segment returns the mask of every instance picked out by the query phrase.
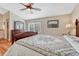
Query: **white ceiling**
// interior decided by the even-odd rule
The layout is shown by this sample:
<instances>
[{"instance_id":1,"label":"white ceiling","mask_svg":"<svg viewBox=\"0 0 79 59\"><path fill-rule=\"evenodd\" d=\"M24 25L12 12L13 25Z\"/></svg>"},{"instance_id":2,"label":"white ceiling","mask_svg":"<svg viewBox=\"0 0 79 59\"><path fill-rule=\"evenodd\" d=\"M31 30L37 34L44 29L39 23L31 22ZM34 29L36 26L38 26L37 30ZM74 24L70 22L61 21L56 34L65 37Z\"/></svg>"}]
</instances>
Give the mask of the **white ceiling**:
<instances>
[{"instance_id":1,"label":"white ceiling","mask_svg":"<svg viewBox=\"0 0 79 59\"><path fill-rule=\"evenodd\" d=\"M18 3L0 3L0 5L1 7L6 9L12 12L13 13L14 13L19 16L23 18L24 19L31 19L43 17L55 16L67 14L71 13L73 9L74 9L77 4L75 3L35 3L33 6L33 7L43 9L40 11L31 10L33 11L33 14L32 14L28 11L27 10L23 11L18 10L24 8L24 6ZM0 12L2 12L1 8L0 7Z\"/></svg>"}]
</instances>

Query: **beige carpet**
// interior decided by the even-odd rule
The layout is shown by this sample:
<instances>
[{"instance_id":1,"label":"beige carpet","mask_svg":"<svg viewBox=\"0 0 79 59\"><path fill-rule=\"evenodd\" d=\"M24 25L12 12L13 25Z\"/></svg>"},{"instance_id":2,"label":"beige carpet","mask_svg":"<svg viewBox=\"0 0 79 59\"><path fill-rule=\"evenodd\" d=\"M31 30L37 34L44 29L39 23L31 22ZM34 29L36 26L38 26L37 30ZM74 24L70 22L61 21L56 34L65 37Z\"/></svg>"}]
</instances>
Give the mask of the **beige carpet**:
<instances>
[{"instance_id":1,"label":"beige carpet","mask_svg":"<svg viewBox=\"0 0 79 59\"><path fill-rule=\"evenodd\" d=\"M0 56L2 56L7 50L11 45L11 42L7 40L1 39L0 40Z\"/></svg>"}]
</instances>

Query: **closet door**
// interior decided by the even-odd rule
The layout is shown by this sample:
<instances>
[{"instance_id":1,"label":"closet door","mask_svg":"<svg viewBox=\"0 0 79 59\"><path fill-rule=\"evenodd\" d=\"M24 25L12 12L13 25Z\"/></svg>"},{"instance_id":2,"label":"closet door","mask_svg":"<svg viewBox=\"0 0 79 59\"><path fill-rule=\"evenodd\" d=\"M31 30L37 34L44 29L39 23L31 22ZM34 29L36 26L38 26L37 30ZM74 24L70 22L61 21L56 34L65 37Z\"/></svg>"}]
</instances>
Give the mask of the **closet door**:
<instances>
[{"instance_id":1,"label":"closet door","mask_svg":"<svg viewBox=\"0 0 79 59\"><path fill-rule=\"evenodd\" d=\"M3 38L5 38L5 34L4 23L1 19L0 22L0 39Z\"/></svg>"}]
</instances>

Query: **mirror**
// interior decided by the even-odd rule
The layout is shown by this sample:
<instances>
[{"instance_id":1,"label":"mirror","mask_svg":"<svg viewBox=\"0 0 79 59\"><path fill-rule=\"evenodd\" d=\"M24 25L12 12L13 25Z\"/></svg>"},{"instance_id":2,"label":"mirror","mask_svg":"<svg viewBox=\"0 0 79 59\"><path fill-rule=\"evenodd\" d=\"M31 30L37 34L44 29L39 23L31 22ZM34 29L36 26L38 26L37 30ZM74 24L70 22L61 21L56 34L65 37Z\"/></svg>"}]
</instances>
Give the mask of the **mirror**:
<instances>
[{"instance_id":1,"label":"mirror","mask_svg":"<svg viewBox=\"0 0 79 59\"><path fill-rule=\"evenodd\" d=\"M24 30L24 22L20 21L14 21L14 29L17 30Z\"/></svg>"}]
</instances>

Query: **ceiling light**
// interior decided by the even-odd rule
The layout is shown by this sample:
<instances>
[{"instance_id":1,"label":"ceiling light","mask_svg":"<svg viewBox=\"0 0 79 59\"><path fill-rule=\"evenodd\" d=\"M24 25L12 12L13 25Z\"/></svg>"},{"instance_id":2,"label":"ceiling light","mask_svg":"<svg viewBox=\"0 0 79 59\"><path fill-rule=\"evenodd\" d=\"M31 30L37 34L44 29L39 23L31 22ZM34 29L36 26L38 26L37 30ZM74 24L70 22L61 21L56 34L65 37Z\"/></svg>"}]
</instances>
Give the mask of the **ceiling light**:
<instances>
[{"instance_id":1,"label":"ceiling light","mask_svg":"<svg viewBox=\"0 0 79 59\"><path fill-rule=\"evenodd\" d=\"M30 11L32 10L28 8L27 10Z\"/></svg>"}]
</instances>

